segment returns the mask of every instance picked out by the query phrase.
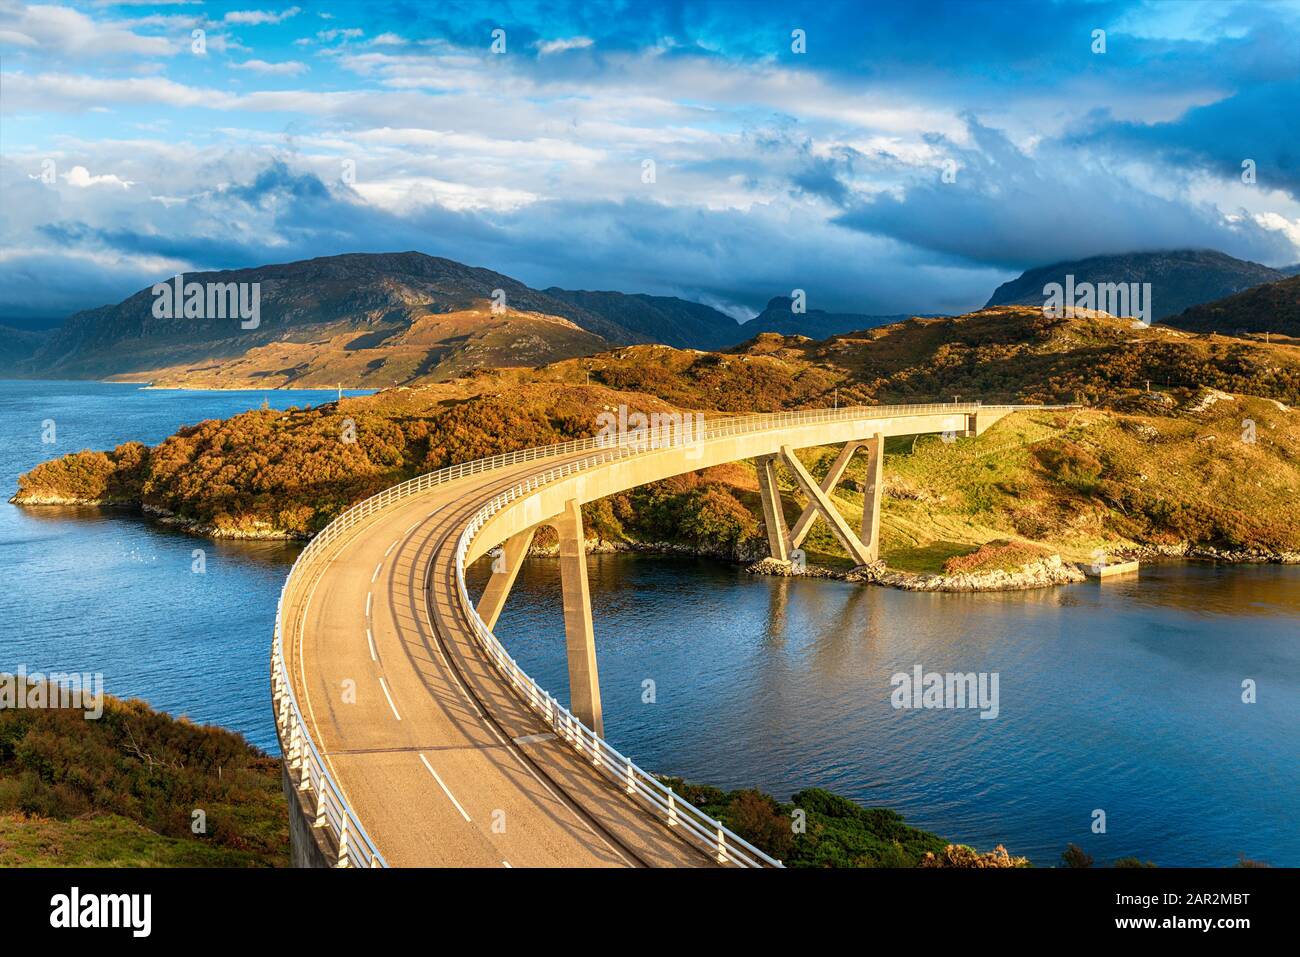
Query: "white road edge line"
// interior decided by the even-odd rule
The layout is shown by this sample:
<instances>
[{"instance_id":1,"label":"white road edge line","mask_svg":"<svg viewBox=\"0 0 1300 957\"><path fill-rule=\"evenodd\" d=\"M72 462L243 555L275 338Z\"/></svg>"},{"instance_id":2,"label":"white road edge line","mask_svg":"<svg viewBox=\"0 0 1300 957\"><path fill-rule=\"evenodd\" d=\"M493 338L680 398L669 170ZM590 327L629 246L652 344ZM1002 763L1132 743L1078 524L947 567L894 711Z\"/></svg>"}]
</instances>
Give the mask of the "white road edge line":
<instances>
[{"instance_id":1,"label":"white road edge line","mask_svg":"<svg viewBox=\"0 0 1300 957\"><path fill-rule=\"evenodd\" d=\"M386 559L393 549L398 543L397 539L391 543L383 555Z\"/></svg>"},{"instance_id":2,"label":"white road edge line","mask_svg":"<svg viewBox=\"0 0 1300 957\"><path fill-rule=\"evenodd\" d=\"M386 697L396 719L396 720L401 721L401 717L388 690L384 677L380 676L380 684L385 696Z\"/></svg>"},{"instance_id":3,"label":"white road edge line","mask_svg":"<svg viewBox=\"0 0 1300 957\"><path fill-rule=\"evenodd\" d=\"M419 757L449 799L455 806L466 822L472 822L470 817L462 806L445 784L434 768L430 764L424 754L420 752Z\"/></svg>"},{"instance_id":4,"label":"white road edge line","mask_svg":"<svg viewBox=\"0 0 1300 957\"><path fill-rule=\"evenodd\" d=\"M513 866L507 861L503 860L502 865L506 868L512 868Z\"/></svg>"},{"instance_id":5,"label":"white road edge line","mask_svg":"<svg viewBox=\"0 0 1300 957\"><path fill-rule=\"evenodd\" d=\"M382 569L383 561L382 563L382 559L377 565L373 575L372 576L372 584L376 581Z\"/></svg>"},{"instance_id":6,"label":"white road edge line","mask_svg":"<svg viewBox=\"0 0 1300 957\"><path fill-rule=\"evenodd\" d=\"M371 611L371 600L372 596L370 592L368 592L366 601L365 616L369 618Z\"/></svg>"},{"instance_id":7,"label":"white road edge line","mask_svg":"<svg viewBox=\"0 0 1300 957\"><path fill-rule=\"evenodd\" d=\"M370 654L373 661L377 662L377 657L376 650L370 628L366 628L366 633Z\"/></svg>"}]
</instances>

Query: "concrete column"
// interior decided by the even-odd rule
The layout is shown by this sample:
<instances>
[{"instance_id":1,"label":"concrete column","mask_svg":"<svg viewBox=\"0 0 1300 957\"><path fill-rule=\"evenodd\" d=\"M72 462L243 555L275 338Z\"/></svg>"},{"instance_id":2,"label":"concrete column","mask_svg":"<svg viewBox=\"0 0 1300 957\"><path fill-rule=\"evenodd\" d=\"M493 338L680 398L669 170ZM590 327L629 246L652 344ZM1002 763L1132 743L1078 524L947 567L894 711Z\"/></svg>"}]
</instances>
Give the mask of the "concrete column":
<instances>
[{"instance_id":1,"label":"concrete column","mask_svg":"<svg viewBox=\"0 0 1300 957\"><path fill-rule=\"evenodd\" d=\"M832 464L826 476L820 484L821 489L828 495L832 492L845 472L854 453L864 443L855 441L846 443ZM791 530L791 545L797 549L806 538L818 514L817 507L811 502L804 510Z\"/></svg>"},{"instance_id":2,"label":"concrete column","mask_svg":"<svg viewBox=\"0 0 1300 957\"><path fill-rule=\"evenodd\" d=\"M489 629L495 626L531 544L536 526L511 536L502 546L502 555L494 561L494 570L478 602L477 611Z\"/></svg>"},{"instance_id":3,"label":"concrete column","mask_svg":"<svg viewBox=\"0 0 1300 957\"><path fill-rule=\"evenodd\" d=\"M571 710L585 724L603 738L603 722L583 531L580 503L576 500L568 500L564 510L552 523L558 532Z\"/></svg>"},{"instance_id":4,"label":"concrete column","mask_svg":"<svg viewBox=\"0 0 1300 957\"><path fill-rule=\"evenodd\" d=\"M837 538L856 564L861 565L873 560L858 537L834 506L828 496L814 480L789 446L782 446L781 451L782 459L794 475L802 491L816 506L831 527Z\"/></svg>"},{"instance_id":5,"label":"concrete column","mask_svg":"<svg viewBox=\"0 0 1300 957\"><path fill-rule=\"evenodd\" d=\"M764 518L764 523L769 543L770 557L782 561L789 561L791 546L789 532L786 525L775 470L776 455L766 455L756 460Z\"/></svg>"},{"instance_id":6,"label":"concrete column","mask_svg":"<svg viewBox=\"0 0 1300 957\"><path fill-rule=\"evenodd\" d=\"M860 538L867 553L872 561L879 559L880 537L880 514L884 483L883 467L884 447L884 435L877 432L870 441L866 443L868 462L863 494L863 512Z\"/></svg>"}]
</instances>

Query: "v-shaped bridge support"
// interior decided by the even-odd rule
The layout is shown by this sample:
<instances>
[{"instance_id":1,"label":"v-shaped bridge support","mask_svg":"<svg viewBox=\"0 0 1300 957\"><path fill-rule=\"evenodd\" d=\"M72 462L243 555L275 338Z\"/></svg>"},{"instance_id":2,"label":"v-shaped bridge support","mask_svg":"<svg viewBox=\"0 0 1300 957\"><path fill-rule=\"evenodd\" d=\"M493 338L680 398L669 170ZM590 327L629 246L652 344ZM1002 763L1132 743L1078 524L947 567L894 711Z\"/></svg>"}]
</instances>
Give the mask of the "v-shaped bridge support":
<instances>
[{"instance_id":1,"label":"v-shaped bridge support","mask_svg":"<svg viewBox=\"0 0 1300 957\"><path fill-rule=\"evenodd\" d=\"M883 489L883 435L878 433L870 439L849 442L840 451L824 479L817 484L790 447L782 447L780 455L764 456L758 460L759 481L770 553L773 558L788 562L792 549L800 547L818 516L825 520L841 544L858 565L876 561L879 555L880 500ZM868 457L867 477L864 486L863 516L860 535L856 534L831 501L830 495L838 484L853 456L860 449L864 449ZM792 529L786 527L774 466L778 458L784 462L809 501Z\"/></svg>"}]
</instances>

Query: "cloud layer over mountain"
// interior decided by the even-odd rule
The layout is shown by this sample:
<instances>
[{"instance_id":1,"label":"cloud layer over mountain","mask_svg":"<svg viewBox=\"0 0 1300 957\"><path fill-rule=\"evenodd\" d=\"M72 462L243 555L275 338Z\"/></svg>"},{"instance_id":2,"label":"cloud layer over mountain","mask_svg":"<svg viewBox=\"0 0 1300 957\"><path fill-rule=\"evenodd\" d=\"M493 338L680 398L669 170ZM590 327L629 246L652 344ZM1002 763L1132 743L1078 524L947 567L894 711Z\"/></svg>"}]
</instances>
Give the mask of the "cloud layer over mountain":
<instances>
[{"instance_id":1,"label":"cloud layer over mountain","mask_svg":"<svg viewBox=\"0 0 1300 957\"><path fill-rule=\"evenodd\" d=\"M0 53L4 53L0 316L55 316L112 300L173 271L248 266L345 252L416 249L503 271L539 288L612 289L684 296L745 316L794 288L806 289L810 308L875 313L962 311L980 305L996 285L1035 264L1108 253L1202 245L1278 267L1300 260L1300 49L1300 4L916 4L827 5L373 4L275 8L177 4L26 5L0 0ZM1095 30L1105 30L1106 52L1093 53Z\"/></svg>"}]
</instances>

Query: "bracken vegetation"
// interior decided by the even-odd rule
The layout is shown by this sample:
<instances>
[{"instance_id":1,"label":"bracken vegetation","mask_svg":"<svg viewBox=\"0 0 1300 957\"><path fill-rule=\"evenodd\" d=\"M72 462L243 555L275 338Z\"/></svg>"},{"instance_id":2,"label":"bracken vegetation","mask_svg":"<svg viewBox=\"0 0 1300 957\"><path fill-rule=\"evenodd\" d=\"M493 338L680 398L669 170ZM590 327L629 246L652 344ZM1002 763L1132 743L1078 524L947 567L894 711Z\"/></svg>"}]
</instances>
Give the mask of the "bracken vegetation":
<instances>
[{"instance_id":1,"label":"bracken vegetation","mask_svg":"<svg viewBox=\"0 0 1300 957\"><path fill-rule=\"evenodd\" d=\"M288 825L278 760L264 755L233 732L174 719L151 709L143 702L106 697L102 717L88 721L81 710L0 709L0 866L284 866L288 864ZM206 833L193 833L194 811L204 812Z\"/></svg>"},{"instance_id":2,"label":"bracken vegetation","mask_svg":"<svg viewBox=\"0 0 1300 957\"><path fill-rule=\"evenodd\" d=\"M748 788L729 792L714 787L689 783L679 778L663 777L662 781L679 795L724 824L741 837L791 868L954 867L1028 867L1028 859L1011 857L1002 846L983 854L967 846L951 844L934 834L907 825L899 814L886 808L865 808L853 801L820 788L809 788L794 794L789 802L780 802L764 792Z\"/></svg>"}]
</instances>

